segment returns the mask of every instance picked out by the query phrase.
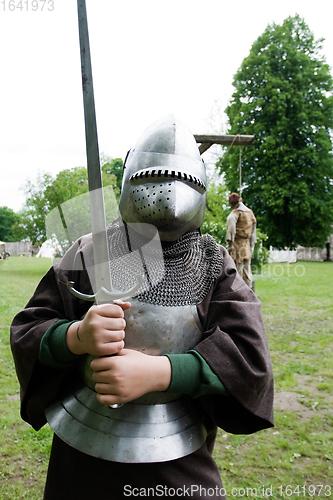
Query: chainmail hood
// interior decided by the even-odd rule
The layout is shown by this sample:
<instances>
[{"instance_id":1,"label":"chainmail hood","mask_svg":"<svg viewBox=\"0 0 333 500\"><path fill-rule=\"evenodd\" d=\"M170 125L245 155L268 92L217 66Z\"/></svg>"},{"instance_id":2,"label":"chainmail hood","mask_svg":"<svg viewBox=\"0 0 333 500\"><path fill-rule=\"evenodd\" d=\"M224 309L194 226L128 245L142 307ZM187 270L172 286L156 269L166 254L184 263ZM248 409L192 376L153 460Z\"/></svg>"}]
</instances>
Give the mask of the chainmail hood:
<instances>
[{"instance_id":1,"label":"chainmail hood","mask_svg":"<svg viewBox=\"0 0 333 500\"><path fill-rule=\"evenodd\" d=\"M136 274L144 275L144 280L142 285L135 296L140 301L152 304L170 306L196 305L204 299L213 283L220 273L223 265L223 259L217 243L210 235L200 235L199 229L186 233L175 242L162 242L162 246L154 240L149 240L135 232L126 224L114 223L108 227L108 237L111 272L113 284L117 289L122 291L130 288L136 283Z\"/></svg>"}]
</instances>

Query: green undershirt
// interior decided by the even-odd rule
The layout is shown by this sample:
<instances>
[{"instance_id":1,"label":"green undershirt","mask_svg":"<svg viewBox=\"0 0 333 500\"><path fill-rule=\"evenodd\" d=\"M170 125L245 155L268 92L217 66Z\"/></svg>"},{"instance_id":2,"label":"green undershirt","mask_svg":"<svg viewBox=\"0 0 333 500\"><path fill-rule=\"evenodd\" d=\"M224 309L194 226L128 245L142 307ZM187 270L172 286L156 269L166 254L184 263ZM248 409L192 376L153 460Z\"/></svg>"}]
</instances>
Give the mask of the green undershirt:
<instances>
[{"instance_id":1,"label":"green undershirt","mask_svg":"<svg viewBox=\"0 0 333 500\"><path fill-rule=\"evenodd\" d=\"M228 392L220 380L210 367L198 352L191 350L184 354L173 354L167 355L170 361L172 369L172 373L170 387L164 392L171 393L178 393L187 394L194 398L207 394L219 394L227 396ZM65 368L76 361L80 356L73 354L68 348L66 338L68 327L76 321L59 320L50 327L43 336L40 347L39 356L39 361L43 364L56 369L60 369Z\"/></svg>"}]
</instances>

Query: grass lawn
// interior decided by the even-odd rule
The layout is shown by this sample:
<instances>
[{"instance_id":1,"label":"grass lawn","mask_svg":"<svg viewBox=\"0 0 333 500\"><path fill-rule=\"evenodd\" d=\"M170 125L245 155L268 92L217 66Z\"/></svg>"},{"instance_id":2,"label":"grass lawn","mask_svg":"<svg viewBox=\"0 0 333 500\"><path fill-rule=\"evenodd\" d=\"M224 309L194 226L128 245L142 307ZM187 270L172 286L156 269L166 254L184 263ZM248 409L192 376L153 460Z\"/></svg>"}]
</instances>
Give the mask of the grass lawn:
<instances>
[{"instance_id":1,"label":"grass lawn","mask_svg":"<svg viewBox=\"0 0 333 500\"><path fill-rule=\"evenodd\" d=\"M219 465L225 488L230 493L234 487L245 488L244 498L305 498L320 497L333 498L333 290L333 263L299 262L295 264L271 264L264 267L261 275L255 275L256 292L262 303L263 316L270 348L275 378L275 427L249 436L232 436L220 431L214 457ZM330 486L321 489L319 485Z\"/></svg>"},{"instance_id":2,"label":"grass lawn","mask_svg":"<svg viewBox=\"0 0 333 500\"><path fill-rule=\"evenodd\" d=\"M43 487L51 445L52 434L49 428L45 427L37 433L27 424L21 420L19 410L19 388L11 352L9 338L9 327L15 314L23 308L32 294L41 277L51 265L51 259L22 257L11 257L4 261L0 259L0 399L1 403L0 424L0 499L17 500L22 499L41 500L43 496Z\"/></svg>"},{"instance_id":3,"label":"grass lawn","mask_svg":"<svg viewBox=\"0 0 333 500\"><path fill-rule=\"evenodd\" d=\"M295 264L271 264L264 267L261 274L255 276L256 292L262 303L263 314L275 373L275 427L249 436L232 436L220 430L214 454L229 498L292 498L333 498L333 310L333 263L317 263L299 262ZM0 380L1 401L0 424L0 499L16 500L20 499L41 500L53 432L46 426L37 433L21 420L19 413L19 390L9 344L9 326L14 315L22 309L33 292L39 280L50 264L50 260L22 257L11 257L5 261L0 261Z\"/></svg>"}]
</instances>

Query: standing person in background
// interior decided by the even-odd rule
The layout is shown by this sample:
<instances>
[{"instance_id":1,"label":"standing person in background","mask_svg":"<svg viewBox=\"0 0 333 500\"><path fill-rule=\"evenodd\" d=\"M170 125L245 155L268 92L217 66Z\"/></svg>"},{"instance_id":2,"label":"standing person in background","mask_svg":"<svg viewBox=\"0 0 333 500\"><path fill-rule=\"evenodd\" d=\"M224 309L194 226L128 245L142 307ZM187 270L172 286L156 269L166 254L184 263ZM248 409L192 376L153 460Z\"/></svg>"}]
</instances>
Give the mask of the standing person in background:
<instances>
[{"instance_id":1,"label":"standing person in background","mask_svg":"<svg viewBox=\"0 0 333 500\"><path fill-rule=\"evenodd\" d=\"M232 193L229 197L229 203L233 209L227 219L227 233L226 237L228 250L236 265L238 272L248 286L252 288L252 281L251 260L256 240L256 219L251 209L245 206L242 199L238 193Z\"/></svg>"}]
</instances>

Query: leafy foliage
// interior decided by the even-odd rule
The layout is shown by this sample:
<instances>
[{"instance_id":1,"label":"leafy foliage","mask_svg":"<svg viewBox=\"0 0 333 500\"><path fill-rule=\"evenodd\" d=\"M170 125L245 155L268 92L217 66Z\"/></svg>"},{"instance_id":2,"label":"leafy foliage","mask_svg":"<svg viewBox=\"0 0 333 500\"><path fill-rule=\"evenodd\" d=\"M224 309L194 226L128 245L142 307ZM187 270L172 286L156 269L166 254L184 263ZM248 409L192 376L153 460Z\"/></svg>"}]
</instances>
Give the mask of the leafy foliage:
<instances>
[{"instance_id":1,"label":"leafy foliage","mask_svg":"<svg viewBox=\"0 0 333 500\"><path fill-rule=\"evenodd\" d=\"M230 213L230 208L227 197L227 189L225 185L216 174L209 178L208 179L208 183L205 218L200 230L204 234L208 233L220 244L225 245L226 231L226 222L229 211Z\"/></svg>"},{"instance_id":2,"label":"leafy foliage","mask_svg":"<svg viewBox=\"0 0 333 500\"><path fill-rule=\"evenodd\" d=\"M120 194L122 185L123 173L123 161L121 158L117 158L113 159L110 157L102 154L101 160L102 166L103 185L109 185L105 183L107 176L114 175L116 178L116 184L113 183L114 191L118 201Z\"/></svg>"},{"instance_id":3,"label":"leafy foliage","mask_svg":"<svg viewBox=\"0 0 333 500\"><path fill-rule=\"evenodd\" d=\"M253 253L251 262L252 272L256 274L260 273L262 269L262 266L268 263L269 255L269 249L265 248L263 244L268 238L268 236L264 234L257 227L256 232L256 241Z\"/></svg>"},{"instance_id":4,"label":"leafy foliage","mask_svg":"<svg viewBox=\"0 0 333 500\"><path fill-rule=\"evenodd\" d=\"M260 229L269 236L269 244L278 247L301 245L306 246L324 246L333 222L333 164L331 130L333 126L333 82L329 67L320 53L322 40L316 41L305 21L297 15L285 20L282 25L271 24L254 43L249 54L234 77L235 91L226 112L229 118L229 134L255 134L255 144L242 150L242 165L243 197L246 204L252 208L257 218ZM230 190L236 191L238 187L238 148L232 148L222 167L221 160L217 164L225 173L226 184Z\"/></svg>"},{"instance_id":5,"label":"leafy foliage","mask_svg":"<svg viewBox=\"0 0 333 500\"><path fill-rule=\"evenodd\" d=\"M59 213L62 226L66 228L66 223L63 208L67 209L67 216L70 218L69 210L74 207L68 202L89 191L87 172L86 167L74 167L74 168L63 170L54 178L48 173L40 174L35 182L27 181L25 188L26 200L25 207L20 213L20 222L16 223L14 229L14 234L21 239L26 238L30 239L33 244L42 244L48 237L45 222L48 215L55 208ZM102 157L102 178L104 187L111 186L114 193L119 197L120 190L118 184L120 176L119 171L122 170L122 160ZM83 209L89 210L87 201ZM114 170L117 174L113 173Z\"/></svg>"},{"instance_id":6,"label":"leafy foliage","mask_svg":"<svg viewBox=\"0 0 333 500\"><path fill-rule=\"evenodd\" d=\"M14 223L18 221L19 217L15 213L14 211L6 206L2 206L0 209L0 241L4 241L9 242L16 241L15 236L13 233L12 227Z\"/></svg>"}]
</instances>

